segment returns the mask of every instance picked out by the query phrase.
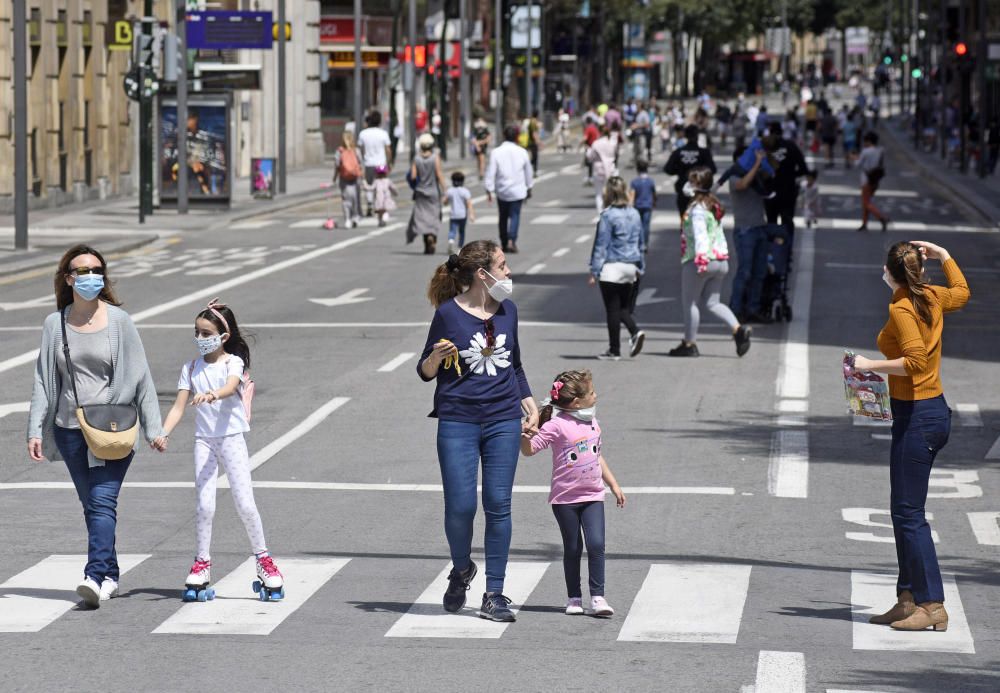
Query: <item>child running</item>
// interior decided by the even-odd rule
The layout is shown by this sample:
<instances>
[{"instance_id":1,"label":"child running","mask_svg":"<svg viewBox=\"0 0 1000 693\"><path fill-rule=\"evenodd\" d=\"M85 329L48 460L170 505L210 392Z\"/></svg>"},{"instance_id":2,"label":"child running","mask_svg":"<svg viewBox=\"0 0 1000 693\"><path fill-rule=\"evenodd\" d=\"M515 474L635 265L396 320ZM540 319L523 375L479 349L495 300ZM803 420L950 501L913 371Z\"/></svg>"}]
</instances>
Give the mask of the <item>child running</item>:
<instances>
[{"instance_id":1,"label":"child running","mask_svg":"<svg viewBox=\"0 0 1000 693\"><path fill-rule=\"evenodd\" d=\"M244 437L249 428L249 416L240 396L244 373L249 369L250 353L231 309L214 299L195 319L195 342L202 357L184 364L179 380L177 397L165 420L163 437L156 439L153 444L165 448L170 434L180 421L189 402L196 407L194 458L197 507L197 553L186 582L190 590L205 591L210 583L210 546L216 498L217 469L220 461L228 478L237 511L246 529L256 561L258 579L270 599L283 598L283 580L266 547L263 529L252 491L248 452Z\"/></svg>"},{"instance_id":2,"label":"child running","mask_svg":"<svg viewBox=\"0 0 1000 693\"><path fill-rule=\"evenodd\" d=\"M395 210L397 206L394 199L399 193L388 176L389 172L388 166L383 165L377 167L375 171L375 179L373 183L374 197L373 204L379 227L384 227L389 217L388 212Z\"/></svg>"},{"instance_id":3,"label":"child running","mask_svg":"<svg viewBox=\"0 0 1000 693\"><path fill-rule=\"evenodd\" d=\"M626 498L601 453L601 430L595 417L597 399L590 370L564 372L558 375L552 385L549 402L540 412L538 433L532 435L524 433L521 442L521 452L530 457L546 448L552 448L553 468L549 500L562 535L564 546L564 572L568 595L565 611L567 615L588 614L607 618L615 613L605 599L605 559L604 484L608 485L620 508L624 507ZM590 596L590 608L585 611L582 600L580 563L582 554L581 529L587 550Z\"/></svg>"},{"instance_id":4,"label":"child running","mask_svg":"<svg viewBox=\"0 0 1000 693\"><path fill-rule=\"evenodd\" d=\"M475 213L473 209L471 191L464 185L466 176L460 171L455 171L451 176L452 185L446 192L449 203L450 211L448 242L448 251L449 255L457 253L465 244L466 225L468 221L475 221Z\"/></svg>"},{"instance_id":5,"label":"child running","mask_svg":"<svg viewBox=\"0 0 1000 693\"><path fill-rule=\"evenodd\" d=\"M810 169L806 175L805 181L802 185L803 210L806 227L810 228L817 225L821 211L820 189L817 182L818 172L814 169Z\"/></svg>"}]
</instances>

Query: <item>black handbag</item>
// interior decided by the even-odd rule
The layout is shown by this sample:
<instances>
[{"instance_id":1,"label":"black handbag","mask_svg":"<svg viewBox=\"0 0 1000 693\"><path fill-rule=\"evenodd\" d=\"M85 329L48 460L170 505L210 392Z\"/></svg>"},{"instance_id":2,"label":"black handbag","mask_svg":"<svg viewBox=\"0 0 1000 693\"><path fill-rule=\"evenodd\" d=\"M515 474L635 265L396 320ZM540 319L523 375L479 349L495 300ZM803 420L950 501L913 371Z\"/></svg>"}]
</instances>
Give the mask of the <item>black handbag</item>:
<instances>
[{"instance_id":1,"label":"black handbag","mask_svg":"<svg viewBox=\"0 0 1000 693\"><path fill-rule=\"evenodd\" d=\"M131 453L136 443L138 427L138 412L133 404L103 404L80 406L75 381L75 371L71 360L67 334L65 308L61 313L63 350L77 407L75 413L88 448L97 459L116 461L123 459Z\"/></svg>"}]
</instances>

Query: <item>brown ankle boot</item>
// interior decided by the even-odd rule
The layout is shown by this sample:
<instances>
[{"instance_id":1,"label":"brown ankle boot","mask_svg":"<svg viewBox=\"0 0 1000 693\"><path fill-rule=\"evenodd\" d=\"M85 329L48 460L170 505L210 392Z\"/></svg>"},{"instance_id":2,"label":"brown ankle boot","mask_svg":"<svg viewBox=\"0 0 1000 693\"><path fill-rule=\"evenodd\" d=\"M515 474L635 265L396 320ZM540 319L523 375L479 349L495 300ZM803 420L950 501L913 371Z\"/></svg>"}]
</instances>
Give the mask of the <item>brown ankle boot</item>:
<instances>
[{"instance_id":1,"label":"brown ankle boot","mask_svg":"<svg viewBox=\"0 0 1000 693\"><path fill-rule=\"evenodd\" d=\"M873 616L869 619L869 623L881 625L888 625L907 618L912 615L916 607L912 593L907 590L902 590L897 598L897 604L884 614Z\"/></svg>"},{"instance_id":2,"label":"brown ankle boot","mask_svg":"<svg viewBox=\"0 0 1000 693\"><path fill-rule=\"evenodd\" d=\"M926 602L916 606L914 612L908 617L902 620L891 623L892 629L908 631L916 631L930 629L943 632L947 630L948 622L948 615L942 602Z\"/></svg>"}]
</instances>

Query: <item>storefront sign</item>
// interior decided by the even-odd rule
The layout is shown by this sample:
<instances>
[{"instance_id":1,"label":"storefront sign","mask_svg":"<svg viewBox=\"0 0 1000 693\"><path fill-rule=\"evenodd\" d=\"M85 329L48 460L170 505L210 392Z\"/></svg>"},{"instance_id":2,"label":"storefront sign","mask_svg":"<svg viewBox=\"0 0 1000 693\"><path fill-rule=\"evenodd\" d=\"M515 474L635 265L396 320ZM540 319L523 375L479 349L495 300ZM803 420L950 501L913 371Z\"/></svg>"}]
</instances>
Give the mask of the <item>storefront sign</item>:
<instances>
[{"instance_id":1,"label":"storefront sign","mask_svg":"<svg viewBox=\"0 0 1000 693\"><path fill-rule=\"evenodd\" d=\"M354 18L349 16L321 16L320 21L320 44L345 44L354 42ZM369 46L390 46L392 42L392 18L374 17L363 17L361 23L361 44Z\"/></svg>"},{"instance_id":2,"label":"storefront sign","mask_svg":"<svg viewBox=\"0 0 1000 693\"><path fill-rule=\"evenodd\" d=\"M330 69L352 69L354 66L354 55L353 51L335 51L328 54L328 60L327 64ZM382 54L370 51L361 51L361 66L364 68L379 68L382 64L382 56L385 56L385 64L388 64L388 54Z\"/></svg>"}]
</instances>

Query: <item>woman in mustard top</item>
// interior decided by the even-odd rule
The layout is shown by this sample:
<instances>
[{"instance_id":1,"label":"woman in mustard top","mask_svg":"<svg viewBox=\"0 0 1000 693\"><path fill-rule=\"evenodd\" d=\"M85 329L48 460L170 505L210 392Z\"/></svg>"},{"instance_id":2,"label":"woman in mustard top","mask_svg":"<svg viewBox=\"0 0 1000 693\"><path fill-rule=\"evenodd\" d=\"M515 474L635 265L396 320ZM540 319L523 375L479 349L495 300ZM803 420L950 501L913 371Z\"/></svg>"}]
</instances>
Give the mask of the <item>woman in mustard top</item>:
<instances>
[{"instance_id":1,"label":"woman in mustard top","mask_svg":"<svg viewBox=\"0 0 1000 693\"><path fill-rule=\"evenodd\" d=\"M893 420L890 459L890 505L898 563L897 602L887 613L870 618L871 623L888 624L896 630L946 630L948 621L939 566L924 508L926 502L929 477L934 459L949 439L951 413L943 394L940 379L941 343L944 313L960 309L967 303L970 293L963 274L945 249L930 242L898 242L888 252L883 279L893 292L889 308L889 319L878 335L877 344L887 360L874 360L856 355L853 366L859 370L871 370L888 374ZM940 259L948 287L926 284L923 268L926 259Z\"/></svg>"}]
</instances>

